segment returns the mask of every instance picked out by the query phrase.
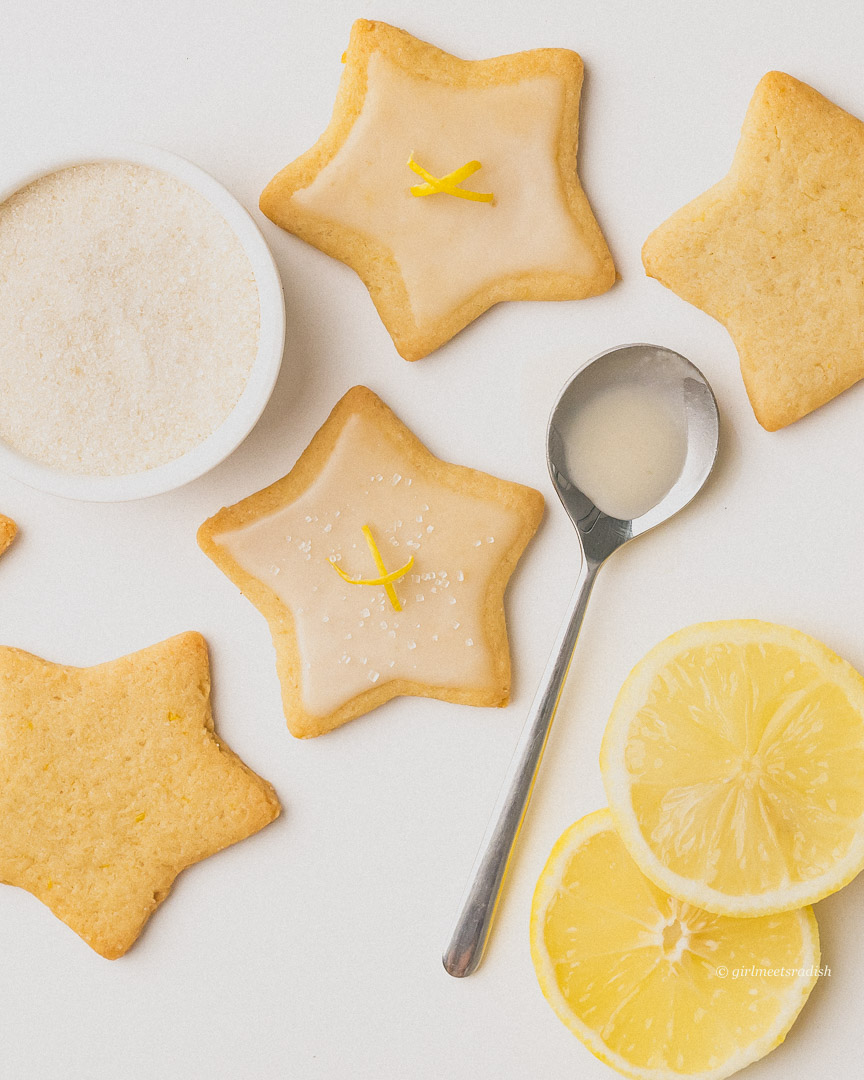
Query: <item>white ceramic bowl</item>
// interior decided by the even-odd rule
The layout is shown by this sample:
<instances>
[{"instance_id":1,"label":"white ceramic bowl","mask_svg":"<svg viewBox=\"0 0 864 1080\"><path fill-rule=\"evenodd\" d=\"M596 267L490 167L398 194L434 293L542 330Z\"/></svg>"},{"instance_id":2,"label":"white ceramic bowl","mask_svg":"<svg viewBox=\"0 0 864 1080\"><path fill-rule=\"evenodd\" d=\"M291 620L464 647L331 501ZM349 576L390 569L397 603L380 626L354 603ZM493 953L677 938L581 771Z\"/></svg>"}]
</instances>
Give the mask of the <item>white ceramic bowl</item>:
<instances>
[{"instance_id":1,"label":"white ceramic bowl","mask_svg":"<svg viewBox=\"0 0 864 1080\"><path fill-rule=\"evenodd\" d=\"M0 202L40 177L71 166L106 160L123 161L147 166L173 176L204 196L223 216L239 240L253 268L260 301L260 330L258 352L241 398L220 426L205 440L180 457L146 471L122 476L98 476L65 472L36 462L14 450L0 439L0 471L41 491L74 499L109 502L131 500L167 492L196 479L220 463L244 440L260 417L272 393L282 361L285 327L284 301L280 277L271 254L256 224L237 200L212 177L188 161L166 151L135 142L112 142L29 160L12 175L5 166L0 174Z\"/></svg>"}]
</instances>

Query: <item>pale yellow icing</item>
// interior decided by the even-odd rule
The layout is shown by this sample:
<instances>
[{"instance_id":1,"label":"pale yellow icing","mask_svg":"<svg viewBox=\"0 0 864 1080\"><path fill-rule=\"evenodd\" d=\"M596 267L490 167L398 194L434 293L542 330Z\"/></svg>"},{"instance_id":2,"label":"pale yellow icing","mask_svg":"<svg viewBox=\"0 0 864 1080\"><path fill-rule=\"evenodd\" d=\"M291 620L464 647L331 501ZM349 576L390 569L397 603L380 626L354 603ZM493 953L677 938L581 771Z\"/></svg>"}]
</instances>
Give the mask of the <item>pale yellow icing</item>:
<instances>
[{"instance_id":1,"label":"pale yellow icing","mask_svg":"<svg viewBox=\"0 0 864 1080\"><path fill-rule=\"evenodd\" d=\"M563 82L552 74L528 78L511 85L459 88L412 76L376 52L369 59L367 92L360 114L341 149L308 186L292 197L306 208L385 244L391 250L406 286L415 319L419 325L439 319L494 279L528 270L592 274L597 259L581 236L567 207L556 160L564 93ZM477 203L439 194L416 199L409 191L417 179L406 163L412 154L432 175L443 176L476 158L483 166L471 179L471 187L494 194L494 203Z\"/></svg>"},{"instance_id":2,"label":"pale yellow icing","mask_svg":"<svg viewBox=\"0 0 864 1080\"><path fill-rule=\"evenodd\" d=\"M451 490L423 476L407 463L399 448L366 417L355 414L348 421L319 477L295 502L246 527L214 537L242 568L265 583L293 613L302 665L301 686L303 705L310 714L325 715L365 690L394 679L405 679L447 688L487 686L492 673L492 654L484 635L484 607L491 572L520 529L519 513L494 502ZM331 556L352 576L375 576L378 572L362 531L369 524L388 570L397 569L414 555L412 571L394 585L404 610L395 612L382 587L348 584L332 569Z\"/></svg>"}]
</instances>

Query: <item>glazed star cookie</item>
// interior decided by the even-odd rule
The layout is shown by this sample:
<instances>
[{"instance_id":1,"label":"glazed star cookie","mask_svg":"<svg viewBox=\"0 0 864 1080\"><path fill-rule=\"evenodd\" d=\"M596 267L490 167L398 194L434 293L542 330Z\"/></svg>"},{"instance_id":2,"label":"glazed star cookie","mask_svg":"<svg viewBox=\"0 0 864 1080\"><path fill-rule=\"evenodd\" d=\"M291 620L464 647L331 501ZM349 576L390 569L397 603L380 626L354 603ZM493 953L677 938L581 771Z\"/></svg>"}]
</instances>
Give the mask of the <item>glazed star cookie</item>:
<instances>
[{"instance_id":1,"label":"glazed star cookie","mask_svg":"<svg viewBox=\"0 0 864 1080\"><path fill-rule=\"evenodd\" d=\"M398 351L408 361L427 355L496 303L507 300L569 300L606 292L616 277L611 255L579 182L576 163L582 60L567 49L541 49L480 61L463 61L383 22L355 21L331 123L314 147L280 172L262 192L260 209L277 224L350 266L363 280Z\"/></svg>"},{"instance_id":2,"label":"glazed star cookie","mask_svg":"<svg viewBox=\"0 0 864 1080\"><path fill-rule=\"evenodd\" d=\"M749 107L731 170L723 180L673 215L648 238L642 252L646 272L726 326L738 350L745 385L757 419L768 431L782 428L829 401L864 376L864 150L864 124L789 75L772 71L760 81Z\"/></svg>"},{"instance_id":3,"label":"glazed star cookie","mask_svg":"<svg viewBox=\"0 0 864 1080\"><path fill-rule=\"evenodd\" d=\"M511 573L542 517L543 499L538 491L435 458L373 392L358 385L343 397L289 474L271 486L216 514L199 529L199 546L267 617L273 637L288 729L297 737L318 736L399 695L418 695L471 705L502 706L508 699L511 672L502 598Z\"/></svg>"},{"instance_id":4,"label":"glazed star cookie","mask_svg":"<svg viewBox=\"0 0 864 1080\"><path fill-rule=\"evenodd\" d=\"M6 551L13 541L17 533L17 525L12 519L0 514L0 554Z\"/></svg>"},{"instance_id":5,"label":"glazed star cookie","mask_svg":"<svg viewBox=\"0 0 864 1080\"><path fill-rule=\"evenodd\" d=\"M260 830L280 814L280 806L271 786L246 767L214 734L210 705L209 666L205 641L198 633L185 633L121 659L86 669L58 665L13 648L0 648L0 881L29 890L104 958L118 958L129 949L181 870Z\"/></svg>"}]
</instances>

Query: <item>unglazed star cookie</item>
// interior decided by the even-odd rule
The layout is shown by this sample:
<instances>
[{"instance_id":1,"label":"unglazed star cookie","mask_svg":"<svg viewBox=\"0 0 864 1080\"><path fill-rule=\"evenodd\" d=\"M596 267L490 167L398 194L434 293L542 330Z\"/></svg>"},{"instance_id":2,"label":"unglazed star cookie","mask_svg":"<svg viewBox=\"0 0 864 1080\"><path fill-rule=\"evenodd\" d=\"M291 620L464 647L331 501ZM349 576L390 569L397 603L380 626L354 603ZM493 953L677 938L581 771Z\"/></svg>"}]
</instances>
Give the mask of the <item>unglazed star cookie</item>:
<instances>
[{"instance_id":1,"label":"unglazed star cookie","mask_svg":"<svg viewBox=\"0 0 864 1080\"><path fill-rule=\"evenodd\" d=\"M761 80L750 103L730 173L723 180L673 215L648 238L642 251L646 272L726 326L738 350L745 385L757 419L768 431L782 428L829 401L864 376L864 124L789 75L772 71Z\"/></svg>"},{"instance_id":2,"label":"unglazed star cookie","mask_svg":"<svg viewBox=\"0 0 864 1080\"><path fill-rule=\"evenodd\" d=\"M12 648L0 647L0 881L29 890L104 958L118 958L131 946L181 870L260 830L281 812L271 786L251 771L215 736L211 714L209 668L205 641L198 633L185 633L123 658L91 668L64 667Z\"/></svg>"},{"instance_id":3,"label":"unglazed star cookie","mask_svg":"<svg viewBox=\"0 0 864 1080\"><path fill-rule=\"evenodd\" d=\"M12 543L17 533L17 525L12 519L0 514L0 554L2 554Z\"/></svg>"},{"instance_id":4,"label":"unglazed star cookie","mask_svg":"<svg viewBox=\"0 0 864 1080\"><path fill-rule=\"evenodd\" d=\"M358 385L343 397L289 474L271 486L216 514L199 529L199 546L267 617L273 637L287 726L298 737L318 736L399 695L415 695L474 705L501 706L509 699L510 665L502 597L512 571L542 517L543 499L538 491L435 458L373 392Z\"/></svg>"},{"instance_id":5,"label":"unglazed star cookie","mask_svg":"<svg viewBox=\"0 0 864 1080\"><path fill-rule=\"evenodd\" d=\"M507 300L563 300L589 297L608 290L616 276L610 253L579 182L576 165L582 60L567 49L540 49L482 61L463 61L383 22L355 21L331 123L315 146L280 172L262 192L260 209L277 224L352 267L363 280L401 356L412 361L427 355L496 303Z\"/></svg>"}]
</instances>

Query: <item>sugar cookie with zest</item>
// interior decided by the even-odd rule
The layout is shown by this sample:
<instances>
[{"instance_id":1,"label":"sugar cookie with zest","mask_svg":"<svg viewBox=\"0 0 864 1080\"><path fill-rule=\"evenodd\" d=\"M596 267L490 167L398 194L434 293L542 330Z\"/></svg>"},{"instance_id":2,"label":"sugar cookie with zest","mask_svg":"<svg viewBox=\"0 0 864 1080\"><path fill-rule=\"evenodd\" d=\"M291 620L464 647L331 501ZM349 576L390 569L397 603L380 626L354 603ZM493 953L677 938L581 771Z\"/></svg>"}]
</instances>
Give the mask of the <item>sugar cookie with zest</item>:
<instances>
[{"instance_id":1,"label":"sugar cookie with zest","mask_svg":"<svg viewBox=\"0 0 864 1080\"><path fill-rule=\"evenodd\" d=\"M0 554L6 551L17 535L17 525L12 519L0 514Z\"/></svg>"},{"instance_id":2,"label":"sugar cookie with zest","mask_svg":"<svg viewBox=\"0 0 864 1080\"><path fill-rule=\"evenodd\" d=\"M543 499L538 491L435 458L371 390L358 385L342 398L287 477L210 518L198 531L199 546L267 618L273 638L287 724L297 737L318 736L399 695L414 695L473 705L496 706L507 704L511 671L502 597L512 571L542 517Z\"/></svg>"},{"instance_id":3,"label":"sugar cookie with zest","mask_svg":"<svg viewBox=\"0 0 864 1080\"><path fill-rule=\"evenodd\" d=\"M758 422L769 431L777 430L818 409L864 376L864 124L805 84L776 70L761 79L748 108L730 172L717 184L678 211L648 237L642 252L646 273L725 325L738 351L745 387Z\"/></svg>"},{"instance_id":4,"label":"sugar cookie with zest","mask_svg":"<svg viewBox=\"0 0 864 1080\"><path fill-rule=\"evenodd\" d=\"M576 300L605 292L616 279L612 258L577 177L577 139L583 66L579 55L567 49L540 49L479 61L464 61L383 22L355 21L331 122L315 146L281 171L264 189L260 209L277 224L353 268L363 280L401 356L415 361L442 345L491 306L505 300Z\"/></svg>"},{"instance_id":5,"label":"sugar cookie with zest","mask_svg":"<svg viewBox=\"0 0 864 1080\"><path fill-rule=\"evenodd\" d=\"M30 891L99 954L112 960L126 953L183 869L255 833L277 817L281 807L270 785L255 774L215 735L211 713L208 649L199 633L185 633L130 655L86 669L59 665L14 648L0 647L0 881Z\"/></svg>"}]
</instances>

